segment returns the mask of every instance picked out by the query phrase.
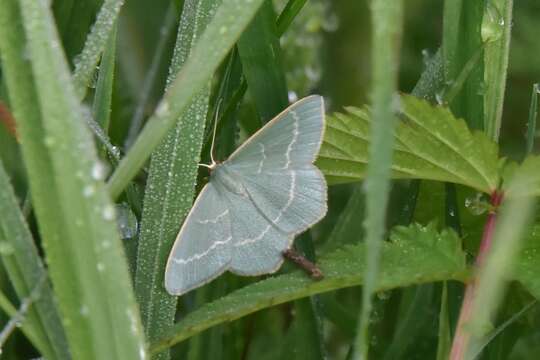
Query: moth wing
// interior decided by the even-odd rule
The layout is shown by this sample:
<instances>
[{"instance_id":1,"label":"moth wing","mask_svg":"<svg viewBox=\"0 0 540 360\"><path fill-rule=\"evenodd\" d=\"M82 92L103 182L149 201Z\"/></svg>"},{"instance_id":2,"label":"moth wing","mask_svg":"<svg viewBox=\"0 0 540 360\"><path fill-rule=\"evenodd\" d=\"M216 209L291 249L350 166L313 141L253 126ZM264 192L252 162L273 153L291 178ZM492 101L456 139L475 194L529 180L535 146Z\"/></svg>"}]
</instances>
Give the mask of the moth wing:
<instances>
[{"instance_id":1,"label":"moth wing","mask_svg":"<svg viewBox=\"0 0 540 360\"><path fill-rule=\"evenodd\" d=\"M283 261L282 252L290 247L293 237L273 225L256 207L249 197L232 193L226 193L230 204L232 222L231 227L234 240L231 247L232 255L232 259L229 268L230 271L239 275L248 275L252 276L275 272L281 265Z\"/></svg>"},{"instance_id":2,"label":"moth wing","mask_svg":"<svg viewBox=\"0 0 540 360\"><path fill-rule=\"evenodd\" d=\"M181 229L175 241L167 262L165 274L165 288L171 295L181 295L214 279L226 270L231 260L231 251L232 239L230 213L227 201L218 190L215 185L210 182L203 189L196 200Z\"/></svg>"},{"instance_id":3,"label":"moth wing","mask_svg":"<svg viewBox=\"0 0 540 360\"><path fill-rule=\"evenodd\" d=\"M323 174L313 165L308 165L298 169L291 169L272 171L263 171L262 174L242 177L244 187L254 205L274 226L287 233L294 235L307 229L324 217L327 211L327 186Z\"/></svg>"},{"instance_id":4,"label":"moth wing","mask_svg":"<svg viewBox=\"0 0 540 360\"><path fill-rule=\"evenodd\" d=\"M261 174L264 169L283 169L296 168L313 163L319 151L324 131L324 104L322 96L314 95L305 98L293 104L269 122L237 149L225 163L232 169L243 174Z\"/></svg>"}]
</instances>

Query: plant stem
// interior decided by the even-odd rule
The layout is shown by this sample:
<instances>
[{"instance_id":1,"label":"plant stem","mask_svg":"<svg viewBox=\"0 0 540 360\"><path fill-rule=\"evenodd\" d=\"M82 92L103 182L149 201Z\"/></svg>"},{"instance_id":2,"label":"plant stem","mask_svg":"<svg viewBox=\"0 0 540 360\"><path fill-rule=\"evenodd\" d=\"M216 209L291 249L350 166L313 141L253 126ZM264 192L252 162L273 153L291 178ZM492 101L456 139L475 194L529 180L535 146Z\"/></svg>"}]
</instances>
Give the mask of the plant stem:
<instances>
[{"instance_id":1,"label":"plant stem","mask_svg":"<svg viewBox=\"0 0 540 360\"><path fill-rule=\"evenodd\" d=\"M467 324L471 318L472 308L476 294L477 282L474 277L467 285L454 338L449 360L460 360L465 358L467 346L471 335L467 330ZM476 272L483 266L487 255L490 251L492 247L494 231L497 220L497 212L503 198L503 193L498 191L494 191L491 196L490 203L492 207L485 224L481 242L475 264Z\"/></svg>"}]
</instances>

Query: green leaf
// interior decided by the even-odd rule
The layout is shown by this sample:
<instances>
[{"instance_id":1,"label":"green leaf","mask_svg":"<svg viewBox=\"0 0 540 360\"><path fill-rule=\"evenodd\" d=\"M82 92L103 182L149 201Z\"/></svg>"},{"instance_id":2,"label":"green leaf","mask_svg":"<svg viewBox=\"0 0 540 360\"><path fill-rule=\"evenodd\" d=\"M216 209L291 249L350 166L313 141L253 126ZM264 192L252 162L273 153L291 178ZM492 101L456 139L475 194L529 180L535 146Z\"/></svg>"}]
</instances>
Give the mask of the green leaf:
<instances>
[{"instance_id":1,"label":"green leaf","mask_svg":"<svg viewBox=\"0 0 540 360\"><path fill-rule=\"evenodd\" d=\"M484 128L489 137L497 141L499 136L502 120L503 107L509 58L512 23L512 16L513 0L489 0L485 9L483 18L482 29L483 41L487 42L484 52L484 60L485 64L484 77L484 82L486 87L484 98Z\"/></svg>"},{"instance_id":2,"label":"green leaf","mask_svg":"<svg viewBox=\"0 0 540 360\"><path fill-rule=\"evenodd\" d=\"M18 203L8 178L0 160L0 215L0 241L2 265L6 269L10 281L20 300L28 297L36 285L42 281L47 275L29 229L19 208ZM67 343L50 285L47 281L41 290L40 297L29 309L26 317L24 330L29 329L27 335L44 357L58 359L70 359Z\"/></svg>"},{"instance_id":3,"label":"green leaf","mask_svg":"<svg viewBox=\"0 0 540 360\"><path fill-rule=\"evenodd\" d=\"M110 119L112 96L116 56L115 55L117 47L116 46L116 26L114 26L112 30L102 56L96 88L93 105L93 115L95 120L107 135L108 132Z\"/></svg>"},{"instance_id":4,"label":"green leaf","mask_svg":"<svg viewBox=\"0 0 540 360\"><path fill-rule=\"evenodd\" d=\"M158 352L213 326L238 319L254 312L286 302L320 293L361 284L363 271L365 267L365 244L348 246L322 257L318 263L325 276L321 281L314 281L299 271L270 278L245 287L211 303L207 304L183 318L168 334L152 346L152 352ZM381 268L376 290L380 291L414 284L452 279L463 280L467 275L465 260L465 255L461 249L460 240L452 230L437 232L434 223L424 227L416 224L408 227L396 227L390 236L390 242L383 242L381 252Z\"/></svg>"},{"instance_id":5,"label":"green leaf","mask_svg":"<svg viewBox=\"0 0 540 360\"><path fill-rule=\"evenodd\" d=\"M88 87L93 76L100 58L106 46L110 36L115 36L114 31L117 18L124 1L125 0L105 0L97 16L96 21L86 39L84 47L80 54L76 57L73 79L74 87L77 95L80 99L84 98Z\"/></svg>"},{"instance_id":6,"label":"green leaf","mask_svg":"<svg viewBox=\"0 0 540 360\"><path fill-rule=\"evenodd\" d=\"M396 142L392 166L393 178L425 179L451 182L465 185L486 193L490 193L497 188L499 180L498 169L497 146L482 133L477 131L471 132L463 120L455 118L446 108L431 105L425 101L405 95L401 97L402 118L395 131ZM365 176L367 162L367 149L370 139L369 133L370 117L369 111L351 108L347 114L335 114L328 118L324 141L317 163L331 184L362 180Z\"/></svg>"},{"instance_id":7,"label":"green leaf","mask_svg":"<svg viewBox=\"0 0 540 360\"><path fill-rule=\"evenodd\" d=\"M504 193L506 198L540 196L540 156L529 156L520 165L510 162L505 168L503 174L504 181L503 186ZM519 178L519 181L514 181L512 180Z\"/></svg>"},{"instance_id":8,"label":"green leaf","mask_svg":"<svg viewBox=\"0 0 540 360\"><path fill-rule=\"evenodd\" d=\"M443 21L442 57L444 80L446 84L453 84L459 79L460 75L467 66L483 44L481 33L481 25L486 1L450 0L446 0L444 4ZM484 126L483 94L481 90L484 79L484 65L481 61L474 67L462 86L460 91L451 103L452 112L459 118L464 118L471 129L482 130Z\"/></svg>"},{"instance_id":9,"label":"green leaf","mask_svg":"<svg viewBox=\"0 0 540 360\"><path fill-rule=\"evenodd\" d=\"M243 72L246 78L250 94L256 105L259 114L264 124L269 121L288 105L287 90L281 57L281 50L276 28L276 17L271 1L266 0L251 23L246 29L238 41L238 50L242 64Z\"/></svg>"},{"instance_id":10,"label":"green leaf","mask_svg":"<svg viewBox=\"0 0 540 360\"><path fill-rule=\"evenodd\" d=\"M116 198L144 164L152 152L161 142L167 133L176 123L180 115L189 104L193 97L208 83L215 71L254 16L264 0L224 0L193 50L182 69L157 107L155 114L150 118L142 132L114 173L109 182L109 189L112 197Z\"/></svg>"},{"instance_id":11,"label":"green leaf","mask_svg":"<svg viewBox=\"0 0 540 360\"><path fill-rule=\"evenodd\" d=\"M28 171L33 203L52 280L72 356L77 359L137 359L145 356L145 346L126 262L114 219L114 207L111 203L102 180L103 170L97 159L96 152L71 80L69 69L61 50L53 18L47 3L30 0L22 0L19 14L14 0L3 0L0 18L3 28L9 28L10 32L0 32L0 48L10 96L18 123L25 164ZM19 54L29 52L28 60Z\"/></svg>"},{"instance_id":12,"label":"green leaf","mask_svg":"<svg viewBox=\"0 0 540 360\"><path fill-rule=\"evenodd\" d=\"M523 247L518 258L515 262L512 278L520 282L536 299L540 299L540 225L535 223L524 242Z\"/></svg>"},{"instance_id":13,"label":"green leaf","mask_svg":"<svg viewBox=\"0 0 540 360\"><path fill-rule=\"evenodd\" d=\"M372 89L372 121L369 127L370 137L367 156L368 160L364 189L366 197L366 214L364 222L366 251L366 264L363 275L364 279L361 308L359 314L357 334L353 346L352 358L356 360L367 359L370 345L369 338L369 328L370 318L373 306L372 300L379 271L380 250L386 226L386 216L391 183L391 173L394 144L395 140L393 135L398 121L393 104L398 89L399 65L399 57L403 30L404 4L403 0L395 0L391 2L384 0L372 0L371 5L372 29L372 70L373 74Z\"/></svg>"},{"instance_id":14,"label":"green leaf","mask_svg":"<svg viewBox=\"0 0 540 360\"><path fill-rule=\"evenodd\" d=\"M192 101L181 115L176 127L171 129L161 144L152 155L149 175L145 193L141 229L141 236L139 240L135 283L137 296L147 337L151 341L173 325L176 311L177 297L167 293L163 285L163 278L167 259L181 224L191 208L193 199L208 106L210 89L207 85ZM210 20L215 9L219 4L219 0L186 0L179 26L175 50L169 71L169 84L174 80L200 35ZM154 358L169 359L169 354L165 352Z\"/></svg>"}]
</instances>

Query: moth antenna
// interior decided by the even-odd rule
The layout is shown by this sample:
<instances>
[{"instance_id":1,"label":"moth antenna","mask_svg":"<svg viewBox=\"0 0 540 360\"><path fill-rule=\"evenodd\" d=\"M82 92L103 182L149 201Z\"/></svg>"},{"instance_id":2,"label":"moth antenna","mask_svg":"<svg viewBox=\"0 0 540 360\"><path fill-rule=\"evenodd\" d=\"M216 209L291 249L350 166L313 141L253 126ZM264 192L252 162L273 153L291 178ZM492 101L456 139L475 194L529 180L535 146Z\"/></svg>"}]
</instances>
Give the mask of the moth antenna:
<instances>
[{"instance_id":1,"label":"moth antenna","mask_svg":"<svg viewBox=\"0 0 540 360\"><path fill-rule=\"evenodd\" d=\"M211 164L209 167L211 170L216 164L216 162L214 156L214 149L215 139L217 131L217 126L219 115L219 111L221 106L222 100L223 99L220 99L217 106L216 113L214 121L214 126L212 138L211 147L210 152Z\"/></svg>"}]
</instances>

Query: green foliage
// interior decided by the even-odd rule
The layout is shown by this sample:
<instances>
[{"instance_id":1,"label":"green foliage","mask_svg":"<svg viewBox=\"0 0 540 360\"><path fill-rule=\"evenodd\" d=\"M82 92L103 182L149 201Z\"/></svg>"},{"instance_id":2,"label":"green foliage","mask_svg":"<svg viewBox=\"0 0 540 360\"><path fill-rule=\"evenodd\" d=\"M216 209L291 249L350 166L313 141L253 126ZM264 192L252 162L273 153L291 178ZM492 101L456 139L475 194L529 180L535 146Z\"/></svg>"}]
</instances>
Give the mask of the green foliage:
<instances>
[{"instance_id":1,"label":"green foliage","mask_svg":"<svg viewBox=\"0 0 540 360\"><path fill-rule=\"evenodd\" d=\"M297 0L171 0L149 6L146 0L58 0L54 1L0 0L0 330L7 322L21 322L8 339L8 326L0 334L1 355L10 359L145 359L150 348L152 359L212 360L217 352L223 359L332 358L411 359L517 359L534 357L540 332L537 301L540 297L540 219L532 203L540 194L540 156L535 155L537 86L527 115L531 86L540 73L532 54L540 51L535 37L540 6L536 0L357 1ZM328 216L296 239L294 247L323 270L323 280L315 281L286 262L277 275L250 279L228 274L178 299L167 294L163 286L163 271L170 248L199 188L206 182L207 171L198 171L198 164L208 162L213 125L217 121L216 159L223 160L260 126L285 108L291 99L314 93L324 94L328 112L324 141L317 163L330 183ZM128 227L133 235L120 241L119 233ZM31 303L22 319L17 311Z\"/></svg>"},{"instance_id":2,"label":"green foliage","mask_svg":"<svg viewBox=\"0 0 540 360\"><path fill-rule=\"evenodd\" d=\"M398 179L425 179L452 182L469 186L483 192L490 193L498 187L499 178L497 160L498 151L497 145L480 132L470 130L462 119L455 119L448 109L440 106L435 106L411 96L401 96L400 113L402 117L396 128L395 135L396 142L392 165L392 177ZM364 178L367 161L367 150L370 139L369 133L371 115L365 110L350 108L348 114L339 114L329 117L324 141L317 164L322 169L330 183L339 183L355 181Z\"/></svg>"},{"instance_id":3,"label":"green foliage","mask_svg":"<svg viewBox=\"0 0 540 360\"><path fill-rule=\"evenodd\" d=\"M153 346L153 352L158 351L184 340L214 325L234 320L259 310L306 296L361 284L363 280L361 275L365 267L365 243L344 247L321 258L318 264L324 274L324 279L315 282L300 271L281 275L249 285L203 307L191 313L176 325L169 334ZM465 255L461 249L457 235L451 230L437 231L435 225L431 224L425 227L416 224L409 227L396 227L390 236L390 241L382 244L381 253L381 270L377 283L377 292L393 288L446 279L460 280L466 277Z\"/></svg>"}]
</instances>

